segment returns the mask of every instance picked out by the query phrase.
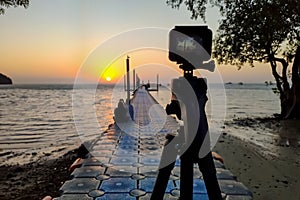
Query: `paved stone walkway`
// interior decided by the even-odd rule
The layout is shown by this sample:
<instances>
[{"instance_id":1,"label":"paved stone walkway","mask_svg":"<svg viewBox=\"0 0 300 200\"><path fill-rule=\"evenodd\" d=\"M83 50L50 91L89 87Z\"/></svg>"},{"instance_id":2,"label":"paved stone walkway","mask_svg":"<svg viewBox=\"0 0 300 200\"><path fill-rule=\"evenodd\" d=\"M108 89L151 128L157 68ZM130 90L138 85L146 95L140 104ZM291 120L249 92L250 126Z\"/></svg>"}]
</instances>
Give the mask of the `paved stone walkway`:
<instances>
[{"instance_id":1,"label":"paved stone walkway","mask_svg":"<svg viewBox=\"0 0 300 200\"><path fill-rule=\"evenodd\" d=\"M135 95L132 101L134 108L135 122L124 123L110 126L108 130L101 135L98 140L94 142L93 151L89 154L80 167L75 169L71 175L72 179L64 183L60 190L61 196L55 200L120 200L145 200L150 199L151 193L155 182L162 149L166 134L175 132L179 129L179 125L173 117L164 115L164 109L144 90L138 90ZM250 191L241 183L236 181L235 176L229 171L219 161L215 161L217 172L217 177L225 200L250 200L252 195ZM179 167L179 160L177 160L176 165L173 171L168 184L164 199L169 200L173 200L178 199L179 195L180 180ZM204 182L196 165L194 171L194 199L208 199Z\"/></svg>"}]
</instances>

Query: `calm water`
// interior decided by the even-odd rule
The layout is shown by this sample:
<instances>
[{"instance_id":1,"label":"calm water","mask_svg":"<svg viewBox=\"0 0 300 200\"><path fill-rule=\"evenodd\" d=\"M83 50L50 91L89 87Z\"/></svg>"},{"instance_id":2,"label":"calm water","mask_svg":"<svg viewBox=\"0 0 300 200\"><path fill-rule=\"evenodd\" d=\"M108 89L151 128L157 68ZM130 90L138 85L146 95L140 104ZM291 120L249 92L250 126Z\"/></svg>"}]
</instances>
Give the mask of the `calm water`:
<instances>
[{"instance_id":1,"label":"calm water","mask_svg":"<svg viewBox=\"0 0 300 200\"><path fill-rule=\"evenodd\" d=\"M217 103L221 105L215 105L216 107L221 106L225 106L226 110L226 119L229 120L234 118L255 117L261 117L270 116L276 113L280 113L280 107L279 96L273 93L272 88L273 86L267 86L263 84L248 84L240 85L236 84L224 85L225 91L222 90L223 86L211 84L210 89L213 90L210 95L208 90L208 95L209 99L207 105L207 109L208 115L210 111L209 109L211 101L211 98L218 98L224 91L226 99L223 105L223 100ZM169 89L164 89L158 93L152 91L152 95L164 106L170 101L171 94Z\"/></svg>"},{"instance_id":2,"label":"calm water","mask_svg":"<svg viewBox=\"0 0 300 200\"><path fill-rule=\"evenodd\" d=\"M32 153L43 153L48 152L53 153L60 150L63 151L77 147L81 142L77 134L73 118L72 105L72 95L73 89L72 85L15 85L11 86L0 87L0 160L2 164L6 163L12 152L20 152L11 157L18 155L19 162L28 160ZM279 98L272 92L271 88L264 85L247 84L243 85L233 85L225 85L227 98L227 113L226 118L229 119L240 117L259 117L268 116L279 112ZM104 131L113 121L113 110L116 105L112 105L112 100L113 86L99 86L97 90L94 104L100 131ZM152 94L164 107L170 100L170 92L167 88L163 88L158 92L152 92ZM125 94L118 93L114 98L124 98ZM215 86L216 93L222 93L221 89Z\"/></svg>"},{"instance_id":3,"label":"calm water","mask_svg":"<svg viewBox=\"0 0 300 200\"><path fill-rule=\"evenodd\" d=\"M81 142L77 134L73 118L72 105L72 97L73 85L15 85L10 87L0 87L0 163L6 163L8 158L12 157L15 162L17 157L18 162L25 162L32 158L28 155L35 154L33 155L46 153L55 154L56 151L66 151L78 146ZM100 131L104 131L109 124L113 122L110 97L113 87L103 86L97 89L95 105L96 111L99 115L98 119L99 123Z\"/></svg>"},{"instance_id":4,"label":"calm water","mask_svg":"<svg viewBox=\"0 0 300 200\"><path fill-rule=\"evenodd\" d=\"M226 90L227 102L227 119L230 119L238 117L260 117L271 116L276 113L280 113L280 105L279 96L273 93L272 88L276 86L266 86L263 84L249 84L241 85L234 84L230 85L225 85Z\"/></svg>"}]
</instances>

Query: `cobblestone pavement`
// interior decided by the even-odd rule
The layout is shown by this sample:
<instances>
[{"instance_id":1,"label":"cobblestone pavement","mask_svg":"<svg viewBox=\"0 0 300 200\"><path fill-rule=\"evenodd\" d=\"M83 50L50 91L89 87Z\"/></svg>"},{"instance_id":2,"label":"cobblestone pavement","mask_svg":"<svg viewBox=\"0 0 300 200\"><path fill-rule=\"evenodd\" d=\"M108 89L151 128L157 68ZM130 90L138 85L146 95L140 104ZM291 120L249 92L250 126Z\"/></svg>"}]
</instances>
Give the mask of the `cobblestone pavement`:
<instances>
[{"instance_id":1,"label":"cobblestone pavement","mask_svg":"<svg viewBox=\"0 0 300 200\"><path fill-rule=\"evenodd\" d=\"M135 95L132 101L135 113L135 121L116 125L111 125L94 143L92 152L88 154L79 167L74 170L71 175L72 179L64 183L60 190L61 196L54 199L57 200L120 200L145 200L150 199L151 193L155 182L162 149L166 134L175 132L179 129L179 125L173 117L162 114L163 108L144 90L138 90ZM219 161L215 160L217 175L224 199L229 200L248 200L252 199L252 193L241 183L236 181L235 176L228 170ZM169 181L166 191L164 199L169 200L174 200L179 198L180 194L180 175L179 171L180 163L178 159ZM194 172L194 199L208 199L204 182L199 171L195 165Z\"/></svg>"}]
</instances>

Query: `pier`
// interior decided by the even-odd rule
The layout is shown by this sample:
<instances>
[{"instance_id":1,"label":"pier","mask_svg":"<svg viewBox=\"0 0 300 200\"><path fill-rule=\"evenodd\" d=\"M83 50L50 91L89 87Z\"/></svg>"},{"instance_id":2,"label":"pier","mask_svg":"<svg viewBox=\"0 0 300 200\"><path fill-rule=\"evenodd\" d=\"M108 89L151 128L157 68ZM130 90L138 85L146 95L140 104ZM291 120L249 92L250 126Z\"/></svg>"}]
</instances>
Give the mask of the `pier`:
<instances>
[{"instance_id":1,"label":"pier","mask_svg":"<svg viewBox=\"0 0 300 200\"><path fill-rule=\"evenodd\" d=\"M79 159L73 167L70 180L66 181L60 189L61 196L53 199L60 200L117 200L121 199L128 200L146 200L150 198L156 178L162 150L166 135L174 133L179 129L179 125L175 118L171 116L164 118L160 117L162 110L160 106L147 90L143 89L138 89L131 101L134 108L134 121L126 122L119 124L110 125L108 129L100 135L96 141L93 140L92 151L86 155L84 159ZM218 180L222 193L223 198L227 200L248 200L252 199L252 194L242 183L237 181L236 178L219 160L215 159ZM172 172L164 197L167 200L177 200L180 195L180 160L178 159ZM208 199L204 182L197 166L194 166L194 188L193 199ZM164 126L160 127L163 121ZM151 114L148 112L151 108Z\"/></svg>"}]
</instances>

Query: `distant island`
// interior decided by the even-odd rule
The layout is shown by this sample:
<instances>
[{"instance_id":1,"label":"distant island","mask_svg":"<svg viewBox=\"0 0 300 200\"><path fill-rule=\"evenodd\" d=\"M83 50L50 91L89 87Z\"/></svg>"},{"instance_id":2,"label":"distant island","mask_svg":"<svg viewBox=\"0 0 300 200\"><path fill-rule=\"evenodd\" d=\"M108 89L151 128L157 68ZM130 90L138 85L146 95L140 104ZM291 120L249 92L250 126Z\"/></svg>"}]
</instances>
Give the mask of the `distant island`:
<instances>
[{"instance_id":1,"label":"distant island","mask_svg":"<svg viewBox=\"0 0 300 200\"><path fill-rule=\"evenodd\" d=\"M12 81L12 79L1 73L0 74L0 84L13 84Z\"/></svg>"}]
</instances>

